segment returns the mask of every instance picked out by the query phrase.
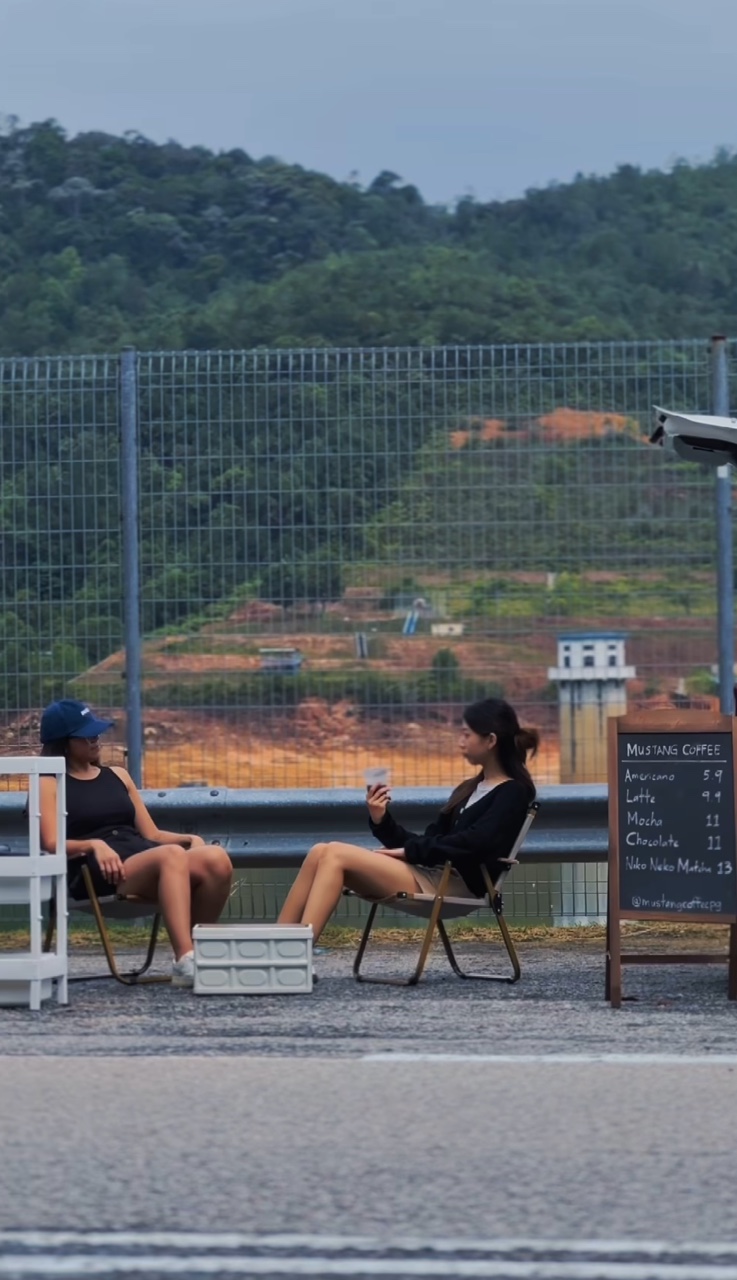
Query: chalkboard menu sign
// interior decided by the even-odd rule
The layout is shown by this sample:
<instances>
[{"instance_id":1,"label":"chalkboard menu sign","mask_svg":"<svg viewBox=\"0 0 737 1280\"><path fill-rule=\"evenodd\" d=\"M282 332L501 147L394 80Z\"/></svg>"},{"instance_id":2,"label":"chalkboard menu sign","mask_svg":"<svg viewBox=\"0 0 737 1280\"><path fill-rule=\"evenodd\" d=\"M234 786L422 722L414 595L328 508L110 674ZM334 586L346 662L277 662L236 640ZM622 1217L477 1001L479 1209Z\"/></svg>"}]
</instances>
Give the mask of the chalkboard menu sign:
<instances>
[{"instance_id":1,"label":"chalkboard menu sign","mask_svg":"<svg viewBox=\"0 0 737 1280\"><path fill-rule=\"evenodd\" d=\"M730 995L737 995L737 862L735 794L736 722L730 717L700 712L637 713L611 720L609 728L609 894L607 964L607 994L616 1005L621 997L621 963L730 963ZM673 955L622 955L619 924L622 919L660 919L731 924L729 956L689 953Z\"/></svg>"},{"instance_id":2,"label":"chalkboard menu sign","mask_svg":"<svg viewBox=\"0 0 737 1280\"><path fill-rule=\"evenodd\" d=\"M731 733L636 733L618 734L619 814L619 885L620 913L653 912L657 914L737 918L737 877L735 873L735 838L734 771Z\"/></svg>"}]
</instances>

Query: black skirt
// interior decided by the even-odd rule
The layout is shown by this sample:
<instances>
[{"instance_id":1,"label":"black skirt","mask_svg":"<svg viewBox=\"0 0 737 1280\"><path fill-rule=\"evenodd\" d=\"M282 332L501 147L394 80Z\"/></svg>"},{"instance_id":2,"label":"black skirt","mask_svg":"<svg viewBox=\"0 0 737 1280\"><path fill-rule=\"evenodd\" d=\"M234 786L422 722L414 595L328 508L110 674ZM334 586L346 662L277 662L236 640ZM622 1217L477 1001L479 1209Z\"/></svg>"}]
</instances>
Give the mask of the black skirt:
<instances>
[{"instance_id":1,"label":"black skirt","mask_svg":"<svg viewBox=\"0 0 737 1280\"><path fill-rule=\"evenodd\" d=\"M94 854L87 854L82 857L70 859L68 865L68 896L77 901L87 900L88 896L81 868L86 865L91 876L95 891L98 897L116 895L119 889L124 893L125 889L125 882L114 885L104 877ZM123 862L134 855L160 846L161 842L152 841L144 838L132 827L122 826L114 828L96 831L88 838L103 840L118 854Z\"/></svg>"}]
</instances>

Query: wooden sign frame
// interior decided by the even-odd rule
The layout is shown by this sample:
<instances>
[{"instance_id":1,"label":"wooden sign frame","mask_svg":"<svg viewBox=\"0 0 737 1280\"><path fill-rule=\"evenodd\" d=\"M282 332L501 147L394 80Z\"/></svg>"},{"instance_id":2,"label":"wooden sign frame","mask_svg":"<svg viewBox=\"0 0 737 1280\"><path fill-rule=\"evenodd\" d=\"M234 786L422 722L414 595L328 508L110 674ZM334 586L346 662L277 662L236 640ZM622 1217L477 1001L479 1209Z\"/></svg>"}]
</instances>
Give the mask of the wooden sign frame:
<instances>
[{"instance_id":1,"label":"wooden sign frame","mask_svg":"<svg viewBox=\"0 0 737 1280\"><path fill-rule=\"evenodd\" d=\"M619 740L621 735L667 733L671 734L722 733L731 735L734 791L734 829L737 834L737 775L737 719L716 713L696 711L663 711L659 712L638 712L610 718L608 728L609 856L605 997L614 1008L620 1008L622 999L622 965L627 964L728 964L728 999L737 1000L737 913L679 913L651 910L622 909L620 903L620 836ZM621 920L666 920L678 923L701 923L729 925L729 941L726 955L712 952L681 952L670 954L633 952L622 953L621 924ZM735 841L735 860L737 864L737 835Z\"/></svg>"}]
</instances>

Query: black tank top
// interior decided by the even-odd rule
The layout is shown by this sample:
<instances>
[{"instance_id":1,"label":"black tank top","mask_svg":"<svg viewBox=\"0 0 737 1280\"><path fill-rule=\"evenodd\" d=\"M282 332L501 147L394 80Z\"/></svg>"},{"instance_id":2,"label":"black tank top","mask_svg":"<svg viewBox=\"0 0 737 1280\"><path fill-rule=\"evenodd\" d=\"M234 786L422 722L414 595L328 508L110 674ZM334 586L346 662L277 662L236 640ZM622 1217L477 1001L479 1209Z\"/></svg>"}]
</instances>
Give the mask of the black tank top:
<instances>
[{"instance_id":1,"label":"black tank top","mask_svg":"<svg viewBox=\"0 0 737 1280\"><path fill-rule=\"evenodd\" d=\"M94 833L115 828L135 829L135 810L126 786L110 767L100 767L100 774L93 780L81 780L68 774L66 778L67 838L80 840L92 837Z\"/></svg>"}]
</instances>

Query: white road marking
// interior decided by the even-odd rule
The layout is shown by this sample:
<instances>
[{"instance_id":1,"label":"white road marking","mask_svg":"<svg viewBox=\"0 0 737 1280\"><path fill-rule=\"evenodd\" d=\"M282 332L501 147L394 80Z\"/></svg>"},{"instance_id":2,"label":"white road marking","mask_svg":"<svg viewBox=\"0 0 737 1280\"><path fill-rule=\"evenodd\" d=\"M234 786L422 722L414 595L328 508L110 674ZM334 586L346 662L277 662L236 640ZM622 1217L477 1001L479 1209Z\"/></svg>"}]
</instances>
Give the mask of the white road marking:
<instances>
[{"instance_id":1,"label":"white road marking","mask_svg":"<svg viewBox=\"0 0 737 1280\"><path fill-rule=\"evenodd\" d=\"M737 1241L687 1241L678 1243L634 1238L618 1239L581 1239L510 1237L504 1238L402 1236L398 1237L357 1236L314 1233L275 1233L265 1234L234 1231L210 1232L128 1230L88 1231L84 1230L0 1229L0 1249L13 1245L27 1249L83 1247L94 1248L166 1248L187 1252L219 1249L304 1250L371 1252L497 1253L527 1252L547 1255L560 1253L611 1254L681 1257L696 1255L715 1257L737 1255Z\"/></svg>"},{"instance_id":2,"label":"white road marking","mask_svg":"<svg viewBox=\"0 0 737 1280\"><path fill-rule=\"evenodd\" d=\"M737 1054L695 1054L599 1053L499 1054L405 1051L382 1051L362 1055L360 1062L427 1062L474 1063L510 1065L598 1065L603 1064L620 1065L695 1066L716 1065L737 1066Z\"/></svg>"},{"instance_id":3,"label":"white road marking","mask_svg":"<svg viewBox=\"0 0 737 1280\"><path fill-rule=\"evenodd\" d=\"M501 1280L737 1280L737 1243L673 1243L629 1240L606 1241L430 1239L412 1238L384 1241L372 1237L295 1234L261 1236L247 1233L0 1231L0 1275L30 1280L34 1277L75 1278L122 1275L253 1276L438 1277Z\"/></svg>"},{"instance_id":4,"label":"white road marking","mask_svg":"<svg viewBox=\"0 0 737 1280\"><path fill-rule=\"evenodd\" d=\"M56 1257L45 1255L19 1257L10 1255L0 1259L0 1275L19 1280L47 1277L72 1278L143 1275L189 1277L261 1276L312 1277L436 1277L461 1280L627 1280L737 1280L737 1264L695 1264L691 1262L672 1264L654 1262L566 1261L549 1263L541 1260L525 1262L498 1260L340 1259L315 1256L309 1258L284 1256L280 1258L246 1257L241 1258L223 1257L148 1256L140 1255L106 1258L87 1255Z\"/></svg>"},{"instance_id":5,"label":"white road marking","mask_svg":"<svg viewBox=\"0 0 737 1280\"><path fill-rule=\"evenodd\" d=\"M190 1276L438 1276L446 1280L528 1280L737 1280L737 1265L661 1265L655 1262L636 1263L624 1262L445 1262L347 1260L339 1261L328 1258L167 1258L147 1257L93 1258L72 1256L65 1258L0 1258L0 1274L18 1280L47 1276L83 1280L84 1276L173 1275L185 1280Z\"/></svg>"}]
</instances>

